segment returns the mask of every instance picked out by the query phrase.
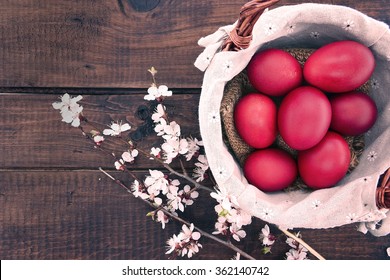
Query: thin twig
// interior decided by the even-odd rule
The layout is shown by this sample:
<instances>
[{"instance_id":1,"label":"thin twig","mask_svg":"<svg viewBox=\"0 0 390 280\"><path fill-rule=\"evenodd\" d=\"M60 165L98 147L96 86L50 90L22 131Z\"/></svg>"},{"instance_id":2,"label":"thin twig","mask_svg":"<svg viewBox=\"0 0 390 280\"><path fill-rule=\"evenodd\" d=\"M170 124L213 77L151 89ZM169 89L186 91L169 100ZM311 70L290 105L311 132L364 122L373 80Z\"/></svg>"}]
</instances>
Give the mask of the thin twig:
<instances>
[{"instance_id":1,"label":"thin twig","mask_svg":"<svg viewBox=\"0 0 390 280\"><path fill-rule=\"evenodd\" d=\"M198 189L202 189L210 192L214 191L214 190L197 182L193 179L187 175L181 173L175 170L169 166L170 165L166 163L162 160L161 159L149 154L141 149L137 149L139 152L143 154L149 158L151 158L151 157L158 162L172 174L173 174L177 176L186 180L192 184Z\"/></svg>"},{"instance_id":2,"label":"thin twig","mask_svg":"<svg viewBox=\"0 0 390 280\"><path fill-rule=\"evenodd\" d=\"M152 159L157 161L172 174L184 179L195 186L195 190L202 189L210 192L214 191L214 190L210 188L199 183L193 179L185 172L181 173L177 171L172 168L166 163L161 159L137 147L137 150L147 158L149 159L152 158ZM134 146L121 137L117 137L118 140L127 145L133 150ZM95 144L92 138L88 137L88 135L80 125L80 128L83 132L84 136L85 135ZM85 116L83 120L87 123L91 125L91 123ZM93 128L101 134L102 132L94 125L93 124ZM182 162L180 161L182 169L184 170L184 167ZM97 147L101 150L103 148L99 147Z\"/></svg>"},{"instance_id":3,"label":"thin twig","mask_svg":"<svg viewBox=\"0 0 390 280\"><path fill-rule=\"evenodd\" d=\"M229 248L238 253L242 256L248 259L255 260L255 258L254 258L231 243L222 240L211 234L210 234L195 226L194 225L194 229L196 229L200 234L221 244ZM149 201L141 199L139 200L141 200L148 205L153 208L156 209L163 211L167 216L188 226L192 225L191 224L191 223L177 216L176 216L169 211L164 208L159 208ZM108 173L100 167L99 166L99 170L109 178L128 192L131 193L131 191L125 184Z\"/></svg>"},{"instance_id":4,"label":"thin twig","mask_svg":"<svg viewBox=\"0 0 390 280\"><path fill-rule=\"evenodd\" d=\"M183 174L183 175L188 176L188 174L181 159L179 159L180 164Z\"/></svg>"},{"instance_id":5,"label":"thin twig","mask_svg":"<svg viewBox=\"0 0 390 280\"><path fill-rule=\"evenodd\" d=\"M283 229L279 227L278 228L279 230L283 232L286 236L290 237L299 243L303 246L312 254L320 260L324 260L326 259L322 256L315 250L304 241L300 238L293 234L287 230Z\"/></svg>"}]
</instances>

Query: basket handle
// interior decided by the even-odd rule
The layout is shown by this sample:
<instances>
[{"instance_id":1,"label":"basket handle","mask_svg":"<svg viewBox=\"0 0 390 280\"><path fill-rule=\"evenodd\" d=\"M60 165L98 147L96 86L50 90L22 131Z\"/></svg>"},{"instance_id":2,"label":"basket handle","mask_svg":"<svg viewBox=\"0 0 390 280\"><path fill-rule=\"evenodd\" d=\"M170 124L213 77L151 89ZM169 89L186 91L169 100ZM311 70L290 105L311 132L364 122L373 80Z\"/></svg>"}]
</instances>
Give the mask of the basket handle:
<instances>
[{"instance_id":1,"label":"basket handle","mask_svg":"<svg viewBox=\"0 0 390 280\"><path fill-rule=\"evenodd\" d=\"M378 187L376 191L376 203L378 208L381 209L383 208L390 209L390 168L384 173L381 184Z\"/></svg>"},{"instance_id":2,"label":"basket handle","mask_svg":"<svg viewBox=\"0 0 390 280\"><path fill-rule=\"evenodd\" d=\"M278 0L252 0L247 3L243 5L240 11L240 15L236 27L230 32L229 36L224 43L222 47L222 51L237 51L248 47L252 39L252 31L255 24L258 19L263 13L267 8L280 1Z\"/></svg>"}]
</instances>

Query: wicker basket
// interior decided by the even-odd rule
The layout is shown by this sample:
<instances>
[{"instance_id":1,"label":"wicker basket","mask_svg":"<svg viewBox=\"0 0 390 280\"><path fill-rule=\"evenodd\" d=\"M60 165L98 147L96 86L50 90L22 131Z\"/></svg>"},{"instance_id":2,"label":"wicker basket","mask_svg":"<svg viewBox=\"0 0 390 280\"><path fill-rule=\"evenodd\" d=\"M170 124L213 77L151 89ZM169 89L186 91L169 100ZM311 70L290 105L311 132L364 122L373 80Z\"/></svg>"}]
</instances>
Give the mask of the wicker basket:
<instances>
[{"instance_id":1,"label":"wicker basket","mask_svg":"<svg viewBox=\"0 0 390 280\"><path fill-rule=\"evenodd\" d=\"M390 207L390 170L387 157L384 170L383 164L377 168L383 170L381 175L376 182L374 194L367 197L373 197L377 209L372 209L365 215L349 221L341 221L342 217L336 217L337 209L314 213L308 220L302 219L302 206L307 206L318 194L321 199L337 207L341 207L343 195L349 196L351 201L353 187L333 191L327 190L306 191L303 195L300 190L295 194L291 194L291 201L289 195L267 194L257 190L247 182L243 175L240 167L246 157L252 150L240 138L234 128L233 115L234 105L243 94L253 90L246 76L245 67L252 55L258 50L273 47L285 48L303 64L312 50L313 44L308 44L304 46L284 45L285 41L290 41L289 34L285 37L272 37L275 26L267 22L268 19L277 21L284 27L294 29L293 23L289 26L289 17L284 18L285 14L290 12L306 26L311 26L307 30L303 28L294 34L299 42L303 41L304 32L317 25L317 21L310 25L310 19L306 20L305 15L317 14L317 18L323 21L323 25L318 24L318 28L325 28L328 32L336 31L335 34L345 34L339 31L332 21L334 17L325 18L334 8L336 15L344 14L358 19L362 33L367 32L373 26L384 31L382 35L377 39L367 38L366 46L371 39L375 44L387 44L390 38L388 27L352 9L346 7L318 4L304 4L288 7L281 7L265 13L269 7L275 4L278 0L263 1L255 0L249 2L242 7L238 21L230 26L221 27L217 32L200 40L200 45L204 46L205 50L197 59L196 66L203 71L207 68L204 80L199 110L201 131L211 168L220 186L226 185L228 191L239 197L240 206L254 215L287 228L295 227L320 228L338 226L353 222L368 222L386 220L387 228L383 227L382 232L371 231L375 235L384 235L390 233L390 218L386 218L385 214ZM370 176L359 178L361 169L357 172L352 171L358 164L358 159L364 150L365 138L361 136L348 139L352 156L350 171L353 175L351 181L370 180ZM207 122L207 115L215 114L213 105L216 99L219 104L221 130L210 129L211 124ZM272 210L272 205L284 204L278 208L279 215L284 217L279 219L268 214L266 210ZM371 80L360 89L368 94L375 80ZM270 37L265 39L252 32L260 30ZM238 61L237 71L231 71L231 61ZM280 139L276 144L294 154ZM365 212L363 208L370 204L359 200L362 205L356 212ZM293 189L302 188L302 182L298 179ZM232 161L225 151L229 153L231 157L237 164L231 168ZM342 36L337 36L328 40L343 40ZM224 147L216 149L217 143L224 143ZM328 217L330 221L318 221L324 217ZM344 216L352 217L355 213L350 212ZM388 105L388 97L384 96L384 102ZM353 21L347 20L346 24L353 25ZM344 185L353 184L344 180ZM379 214L376 218L370 214L374 213ZM384 142L389 142L385 134ZM376 57L384 55L375 53ZM380 215L377 210L382 210ZM242 56L242 60L236 58Z\"/></svg>"}]
</instances>

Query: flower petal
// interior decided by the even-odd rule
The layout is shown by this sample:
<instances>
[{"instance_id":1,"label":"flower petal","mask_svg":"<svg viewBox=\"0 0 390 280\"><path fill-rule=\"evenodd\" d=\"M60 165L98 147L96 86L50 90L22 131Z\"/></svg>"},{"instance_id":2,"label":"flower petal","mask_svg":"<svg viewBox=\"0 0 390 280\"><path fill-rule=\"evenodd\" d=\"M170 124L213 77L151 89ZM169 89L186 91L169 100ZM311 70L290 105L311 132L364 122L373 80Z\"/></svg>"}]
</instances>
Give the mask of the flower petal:
<instances>
[{"instance_id":1,"label":"flower petal","mask_svg":"<svg viewBox=\"0 0 390 280\"><path fill-rule=\"evenodd\" d=\"M193 240L197 240L200 239L201 235L199 232L193 232L191 236Z\"/></svg>"},{"instance_id":2,"label":"flower petal","mask_svg":"<svg viewBox=\"0 0 390 280\"><path fill-rule=\"evenodd\" d=\"M120 131L123 132L131 129L131 127L128 123L126 123L122 125L121 124Z\"/></svg>"},{"instance_id":3,"label":"flower petal","mask_svg":"<svg viewBox=\"0 0 390 280\"><path fill-rule=\"evenodd\" d=\"M114 133L115 132L111 129L104 129L103 132L104 135L113 135Z\"/></svg>"}]
</instances>

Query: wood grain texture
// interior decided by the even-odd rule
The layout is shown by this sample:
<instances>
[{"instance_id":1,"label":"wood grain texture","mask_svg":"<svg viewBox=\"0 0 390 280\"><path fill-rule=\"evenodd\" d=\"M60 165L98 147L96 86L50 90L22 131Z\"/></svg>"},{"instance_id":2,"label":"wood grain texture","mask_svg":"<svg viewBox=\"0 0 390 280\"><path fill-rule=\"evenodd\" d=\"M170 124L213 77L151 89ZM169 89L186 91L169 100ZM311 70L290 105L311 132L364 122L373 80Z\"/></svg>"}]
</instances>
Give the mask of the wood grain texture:
<instances>
[{"instance_id":1,"label":"wood grain texture","mask_svg":"<svg viewBox=\"0 0 390 280\"><path fill-rule=\"evenodd\" d=\"M166 240L180 231L181 225L172 221L166 225L166 229L162 230L160 225L145 216L151 209L142 202L130 195L98 171L0 171L0 178L0 248L0 259L166 259ZM305 240L328 259L386 259L386 245L390 242L389 237L376 238L356 231L356 224L340 228L321 230L295 229L301 232ZM271 255L263 255L258 235L265 223L257 219L246 230L248 235L241 244L236 244L259 259L284 259L288 248L284 236L280 234ZM201 192L200 198L186 210L184 217L207 231L212 232L216 216L213 210L214 202L206 192ZM202 237L201 242L205 247L193 258L198 259L230 259L234 252ZM115 177L126 179L123 173L113 172ZM141 179L145 172L135 172ZM272 233L278 233L275 228L271 226Z\"/></svg>"},{"instance_id":2,"label":"wood grain texture","mask_svg":"<svg viewBox=\"0 0 390 280\"><path fill-rule=\"evenodd\" d=\"M205 1L155 0L87 0L83 1L20 0L16 1L1 1L0 20L0 93L0 102L0 259L166 259L166 239L180 231L180 224L171 221L163 231L160 225L145 216L151 209L125 192L95 169L100 166L113 171L113 159L99 153L80 135L80 131L62 122L59 113L50 106L63 93L82 94L86 116L102 127L116 120L128 121L136 128L144 123L135 115L139 106L147 104L142 98L151 81L148 69L153 65L159 70L157 81L174 89L174 96L167 100L167 107L173 119L180 124L184 135L199 136L197 107L203 74L193 66L193 62L202 49L197 46L197 40L236 20L241 6L247 0ZM390 236L378 238L358 232L355 224L338 228L316 230L298 229L306 241L328 259L387 259L386 249L390 244ZM288 248L284 236L280 235L270 255L262 255L258 235L265 222L256 219L246 230L248 235L239 246L258 259L284 259ZM184 217L211 233L216 219L214 201L203 192L198 201L184 213ZM362 1L342 0L310 1L311 2L345 5L390 24L390 7L387 0ZM230 259L235 253L214 242L202 238L204 247L194 259ZM156 163L140 158L134 166L134 171L142 178L150 168L161 168ZM148 149L160 143L158 137L148 136L137 144ZM276 6L298 4L305 1L288 0L279 2ZM125 179L123 173L112 171L119 177ZM187 163L186 168L191 169L194 163ZM273 233L278 231L271 225Z\"/></svg>"},{"instance_id":3,"label":"wood grain texture","mask_svg":"<svg viewBox=\"0 0 390 280\"><path fill-rule=\"evenodd\" d=\"M96 168L100 166L108 168L113 168L113 159L103 153L99 153L91 142L83 138L80 130L60 121L61 117L58 110L54 110L51 104L58 100L56 95L12 94L0 94L0 127L2 143L0 150L1 157L0 164L0 169L25 168ZM90 120L97 123L100 129L106 128L113 121L121 121L130 123L133 127L131 134L139 127L143 126L145 122L137 117L136 112L140 106L150 106L150 102L143 100L144 93L125 95L116 94L111 95L107 94L91 95L85 95L81 103L85 106L84 114ZM182 135L188 137L199 137L197 105L199 101L199 94L183 94L178 93L166 101L166 107L171 118L181 125ZM137 142L138 147L149 152L151 147L162 145L162 139L153 134ZM116 140L115 145L108 141L102 145L117 152L118 156L127 148ZM133 168L150 168L157 164L140 156Z\"/></svg>"},{"instance_id":4,"label":"wood grain texture","mask_svg":"<svg viewBox=\"0 0 390 280\"><path fill-rule=\"evenodd\" d=\"M144 87L149 81L147 70L153 65L162 71L161 80L173 87L183 87L200 88L203 74L192 65L201 50L197 45L198 39L214 31L221 26L233 23L238 15L239 7L246 2L242 0L214 1L161 1L155 8L148 12L139 12L133 8L130 1L105 0L87 1L68 0L70 1L25 0L21 1L5 1L0 11L0 59L2 64L0 68L0 86L7 87L19 86L54 87Z\"/></svg>"},{"instance_id":5,"label":"wood grain texture","mask_svg":"<svg viewBox=\"0 0 390 280\"><path fill-rule=\"evenodd\" d=\"M146 259L163 258L165 252L164 243L169 236L179 229L177 224L163 232L159 225L144 216L149 210L141 201L137 201L126 192L114 185L100 172L74 172L1 172L1 212L0 216L1 232L0 254L2 259Z\"/></svg>"},{"instance_id":6,"label":"wood grain texture","mask_svg":"<svg viewBox=\"0 0 390 280\"><path fill-rule=\"evenodd\" d=\"M153 65L162 71L160 79L172 87L199 88L202 82L202 73L192 65L202 49L197 46L198 39L215 31L221 26L234 23L238 16L239 9L246 0L212 1L160 1L155 7L152 2L141 4L137 1L112 0L80 1L73 0L67 1L40 0L34 1L5 1L0 12L0 55L0 87L113 87L143 87L150 81L146 69ZM310 1L313 2L346 5L359 10L379 20L389 23L388 15L390 8L386 0L370 2L362 1L336 0L332 1ZM297 4L303 1L292 0L279 2L276 6Z\"/></svg>"}]
</instances>

